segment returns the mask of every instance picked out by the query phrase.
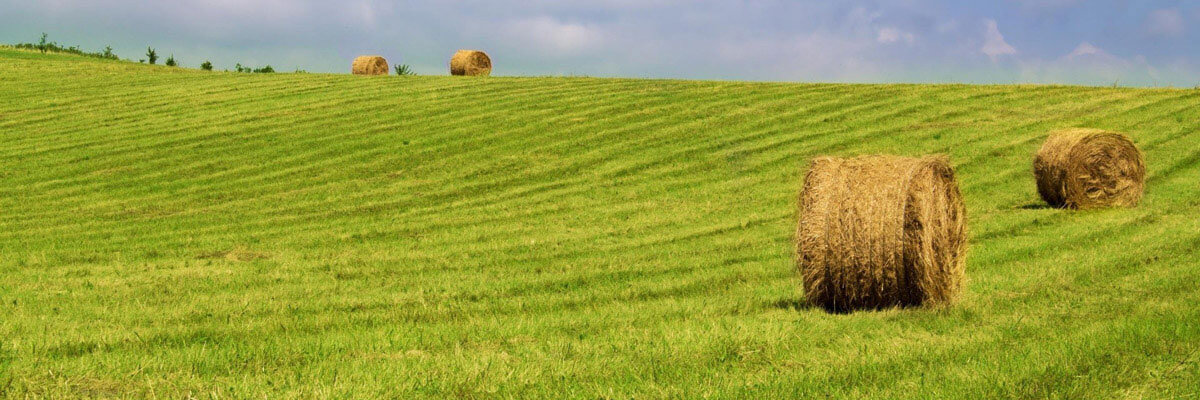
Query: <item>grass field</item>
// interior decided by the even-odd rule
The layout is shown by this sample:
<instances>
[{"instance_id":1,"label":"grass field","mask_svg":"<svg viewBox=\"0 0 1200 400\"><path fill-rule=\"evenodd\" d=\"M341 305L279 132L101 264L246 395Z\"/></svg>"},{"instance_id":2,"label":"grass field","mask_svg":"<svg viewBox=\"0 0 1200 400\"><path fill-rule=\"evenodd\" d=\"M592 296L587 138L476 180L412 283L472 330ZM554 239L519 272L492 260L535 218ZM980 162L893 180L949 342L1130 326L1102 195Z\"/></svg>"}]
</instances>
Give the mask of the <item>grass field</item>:
<instances>
[{"instance_id":1,"label":"grass field","mask_svg":"<svg viewBox=\"0 0 1200 400\"><path fill-rule=\"evenodd\" d=\"M1200 395L1200 90L1019 86L798 84L570 78L355 77L350 75L213 73L0 49L0 397L156 397L237 398L348 397L788 398L802 396L909 398L982 397L1163 398ZM796 200L808 161L816 155L949 153L967 201L971 241L965 292L955 306L834 315L806 305L793 259ZM1135 209L1074 212L1043 208L1032 181L1031 159L1049 130L1065 127L1094 127L1127 132L1146 154L1149 175L1144 203Z\"/></svg>"}]
</instances>

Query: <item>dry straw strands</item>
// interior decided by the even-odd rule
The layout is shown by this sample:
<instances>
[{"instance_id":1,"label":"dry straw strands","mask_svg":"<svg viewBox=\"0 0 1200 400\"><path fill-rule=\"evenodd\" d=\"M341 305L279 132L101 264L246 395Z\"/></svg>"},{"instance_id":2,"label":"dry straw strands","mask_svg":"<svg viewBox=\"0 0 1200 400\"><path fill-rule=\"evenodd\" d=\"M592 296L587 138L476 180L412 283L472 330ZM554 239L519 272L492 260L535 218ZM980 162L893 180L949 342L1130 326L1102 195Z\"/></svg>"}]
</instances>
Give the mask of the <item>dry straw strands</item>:
<instances>
[{"instance_id":1,"label":"dry straw strands","mask_svg":"<svg viewBox=\"0 0 1200 400\"><path fill-rule=\"evenodd\" d=\"M867 156L848 159L824 157L813 160L800 197L800 217L796 235L799 268L802 274L808 302L833 312L951 303L962 286L967 242L964 204L951 167L944 156L913 158L890 156Z\"/></svg>"},{"instance_id":2,"label":"dry straw strands","mask_svg":"<svg viewBox=\"0 0 1200 400\"><path fill-rule=\"evenodd\" d=\"M382 56L360 56L353 61L352 68L352 74L357 75L387 75L389 72L389 67L387 62Z\"/></svg>"},{"instance_id":3,"label":"dry straw strands","mask_svg":"<svg viewBox=\"0 0 1200 400\"><path fill-rule=\"evenodd\" d=\"M450 61L450 66L451 74L457 76L489 76L492 69L492 63L488 55L481 51L473 50L458 50L452 57Z\"/></svg>"},{"instance_id":4,"label":"dry straw strands","mask_svg":"<svg viewBox=\"0 0 1200 400\"><path fill-rule=\"evenodd\" d=\"M1143 193L1145 181L1145 164L1141 153L1129 138L1121 134L1093 129L1069 129L1053 132L1035 156L1034 168L1039 194L1050 205L1062 208L1085 209L1119 206L1132 207L1139 203Z\"/></svg>"}]
</instances>

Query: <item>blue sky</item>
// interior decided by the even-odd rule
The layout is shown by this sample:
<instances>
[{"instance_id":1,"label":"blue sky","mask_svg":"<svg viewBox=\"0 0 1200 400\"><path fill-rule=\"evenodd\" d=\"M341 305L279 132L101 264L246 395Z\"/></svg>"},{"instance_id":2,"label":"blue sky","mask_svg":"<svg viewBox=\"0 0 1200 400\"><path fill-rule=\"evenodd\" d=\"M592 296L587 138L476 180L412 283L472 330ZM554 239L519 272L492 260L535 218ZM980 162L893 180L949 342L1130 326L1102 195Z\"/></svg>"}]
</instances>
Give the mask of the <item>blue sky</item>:
<instances>
[{"instance_id":1,"label":"blue sky","mask_svg":"<svg viewBox=\"0 0 1200 400\"><path fill-rule=\"evenodd\" d=\"M352 58L360 54L382 54L393 63L404 62L423 74L447 74L446 60L458 48L478 48L491 53L498 75L568 75L831 82L1064 83L1068 84L1193 87L1200 83L1200 2L1175 1L1009 0L981 1L848 0L824 1L524 0L402 2L366 0L190 0L160 1L91 0L0 1L0 42L32 42L44 31L55 41L96 49L110 44L122 58L139 59L149 45L191 67L210 59L220 69L239 63L256 66L270 64L281 70L305 69L311 72L347 72Z\"/></svg>"}]
</instances>

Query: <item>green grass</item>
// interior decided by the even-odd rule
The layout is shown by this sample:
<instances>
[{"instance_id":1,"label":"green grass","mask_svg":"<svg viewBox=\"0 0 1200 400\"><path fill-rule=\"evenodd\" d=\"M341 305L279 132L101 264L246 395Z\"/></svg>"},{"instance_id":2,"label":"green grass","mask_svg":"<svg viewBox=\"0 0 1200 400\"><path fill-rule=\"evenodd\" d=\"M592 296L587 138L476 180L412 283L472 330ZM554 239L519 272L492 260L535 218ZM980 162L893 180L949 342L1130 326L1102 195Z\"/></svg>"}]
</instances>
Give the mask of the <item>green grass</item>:
<instances>
[{"instance_id":1,"label":"green grass","mask_svg":"<svg viewBox=\"0 0 1200 400\"><path fill-rule=\"evenodd\" d=\"M0 49L0 397L524 397L614 398L705 397L1045 398L1183 397L1200 395L1200 133L1200 90L1091 88L1054 86L846 85L563 78L356 77L347 75L214 73ZM816 155L949 153L968 204L971 240L966 291L954 307L831 315L805 304L792 257L796 199L808 161ZM1135 209L1071 212L1041 207L1031 175L1032 155L1050 129L1091 126L1129 133L1147 155L1149 180L1143 205Z\"/></svg>"}]
</instances>

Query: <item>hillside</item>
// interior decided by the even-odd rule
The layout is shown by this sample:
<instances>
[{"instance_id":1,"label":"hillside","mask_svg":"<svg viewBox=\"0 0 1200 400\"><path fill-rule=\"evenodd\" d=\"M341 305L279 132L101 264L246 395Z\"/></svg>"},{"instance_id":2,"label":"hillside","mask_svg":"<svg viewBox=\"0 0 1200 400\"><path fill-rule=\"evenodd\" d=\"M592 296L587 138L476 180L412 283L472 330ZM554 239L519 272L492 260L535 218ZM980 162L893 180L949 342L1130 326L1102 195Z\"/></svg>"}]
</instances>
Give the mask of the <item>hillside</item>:
<instances>
[{"instance_id":1,"label":"hillside","mask_svg":"<svg viewBox=\"0 0 1200 400\"><path fill-rule=\"evenodd\" d=\"M0 49L0 396L323 397L785 397L822 395L900 398L963 397L1165 397L1194 395L1200 371L1200 90L1018 86L798 84L571 78L356 77L347 75L214 73ZM818 155L880 154L948 153L966 198L971 240L965 293L955 307L831 315L805 304L792 256L798 191L809 159ZM1072 212L1042 207L1031 177L1032 156L1050 129L1080 126L1127 132L1145 153L1149 175L1144 203L1136 209Z\"/></svg>"}]
</instances>

